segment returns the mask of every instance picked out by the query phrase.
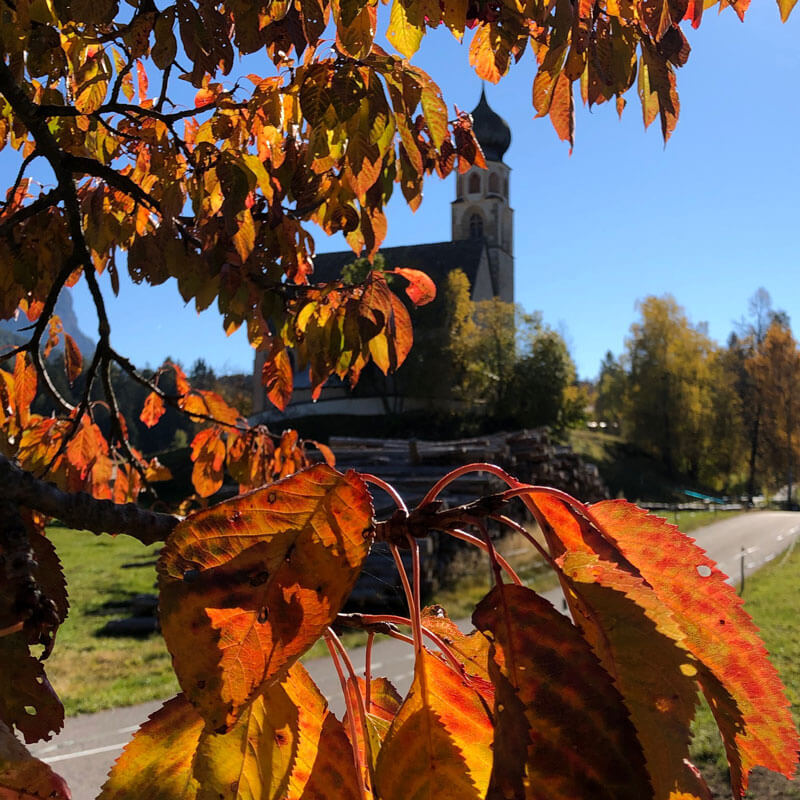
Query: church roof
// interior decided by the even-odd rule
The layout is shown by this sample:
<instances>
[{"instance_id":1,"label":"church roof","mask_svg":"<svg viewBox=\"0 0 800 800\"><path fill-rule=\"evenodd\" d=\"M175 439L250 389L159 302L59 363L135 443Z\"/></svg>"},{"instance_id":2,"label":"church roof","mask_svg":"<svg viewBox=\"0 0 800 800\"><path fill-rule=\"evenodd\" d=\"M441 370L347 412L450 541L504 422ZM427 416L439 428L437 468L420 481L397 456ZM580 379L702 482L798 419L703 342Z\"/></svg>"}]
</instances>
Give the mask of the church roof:
<instances>
[{"instance_id":1,"label":"church roof","mask_svg":"<svg viewBox=\"0 0 800 800\"><path fill-rule=\"evenodd\" d=\"M475 286L482 255L486 246L484 240L466 239L463 240L383 248L379 251L384 258L386 268L407 267L418 269L428 274L439 288L443 287L448 273L455 269L460 269L466 274L471 286ZM331 282L340 278L343 267L356 259L354 252L350 251L317 254L314 258L315 269L310 279L314 282Z\"/></svg>"},{"instance_id":2,"label":"church roof","mask_svg":"<svg viewBox=\"0 0 800 800\"><path fill-rule=\"evenodd\" d=\"M511 142L511 133L510 128L506 121L490 108L483 89L482 89L480 101L472 112L473 124L473 130L487 160L494 161L501 161Z\"/></svg>"}]
</instances>

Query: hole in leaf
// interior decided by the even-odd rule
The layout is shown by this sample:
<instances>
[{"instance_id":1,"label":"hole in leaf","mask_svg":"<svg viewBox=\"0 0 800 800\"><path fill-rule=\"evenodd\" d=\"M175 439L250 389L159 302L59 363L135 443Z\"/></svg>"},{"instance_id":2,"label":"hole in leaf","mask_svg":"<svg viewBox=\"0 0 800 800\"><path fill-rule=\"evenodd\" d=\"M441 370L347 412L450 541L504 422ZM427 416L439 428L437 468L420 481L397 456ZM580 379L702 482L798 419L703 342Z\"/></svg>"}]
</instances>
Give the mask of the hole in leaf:
<instances>
[{"instance_id":1,"label":"hole in leaf","mask_svg":"<svg viewBox=\"0 0 800 800\"><path fill-rule=\"evenodd\" d=\"M710 567L706 565L698 565L697 570L698 574L702 577L711 577L712 571Z\"/></svg>"},{"instance_id":2,"label":"hole in leaf","mask_svg":"<svg viewBox=\"0 0 800 800\"><path fill-rule=\"evenodd\" d=\"M262 624L263 624L267 621L269 616L269 612L267 607L262 607L259 612L257 616L257 621Z\"/></svg>"},{"instance_id":3,"label":"hole in leaf","mask_svg":"<svg viewBox=\"0 0 800 800\"><path fill-rule=\"evenodd\" d=\"M183 581L190 583L196 581L199 576L199 570L195 568L186 570L183 574Z\"/></svg>"},{"instance_id":4,"label":"hole in leaf","mask_svg":"<svg viewBox=\"0 0 800 800\"><path fill-rule=\"evenodd\" d=\"M28 705L27 704L24 708L25 713L30 716L35 716L37 715L37 711L35 707Z\"/></svg>"}]
</instances>

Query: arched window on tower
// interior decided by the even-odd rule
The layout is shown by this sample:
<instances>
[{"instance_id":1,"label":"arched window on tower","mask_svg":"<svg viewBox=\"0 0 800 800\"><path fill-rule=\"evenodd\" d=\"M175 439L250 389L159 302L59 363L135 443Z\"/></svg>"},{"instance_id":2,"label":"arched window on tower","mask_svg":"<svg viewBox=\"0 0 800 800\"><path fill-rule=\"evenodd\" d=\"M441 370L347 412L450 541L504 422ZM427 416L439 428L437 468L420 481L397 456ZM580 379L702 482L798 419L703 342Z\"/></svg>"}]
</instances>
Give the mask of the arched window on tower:
<instances>
[{"instance_id":1,"label":"arched window on tower","mask_svg":"<svg viewBox=\"0 0 800 800\"><path fill-rule=\"evenodd\" d=\"M469 193L473 194L480 193L480 177L477 173L473 173L469 179L469 185L468 189Z\"/></svg>"},{"instance_id":2,"label":"arched window on tower","mask_svg":"<svg viewBox=\"0 0 800 800\"><path fill-rule=\"evenodd\" d=\"M489 177L489 193L499 194L500 190L500 183L499 176L495 173L491 173Z\"/></svg>"},{"instance_id":3,"label":"arched window on tower","mask_svg":"<svg viewBox=\"0 0 800 800\"><path fill-rule=\"evenodd\" d=\"M483 237L483 220L480 214L475 213L470 216L469 223L469 231L471 239L478 239Z\"/></svg>"}]
</instances>

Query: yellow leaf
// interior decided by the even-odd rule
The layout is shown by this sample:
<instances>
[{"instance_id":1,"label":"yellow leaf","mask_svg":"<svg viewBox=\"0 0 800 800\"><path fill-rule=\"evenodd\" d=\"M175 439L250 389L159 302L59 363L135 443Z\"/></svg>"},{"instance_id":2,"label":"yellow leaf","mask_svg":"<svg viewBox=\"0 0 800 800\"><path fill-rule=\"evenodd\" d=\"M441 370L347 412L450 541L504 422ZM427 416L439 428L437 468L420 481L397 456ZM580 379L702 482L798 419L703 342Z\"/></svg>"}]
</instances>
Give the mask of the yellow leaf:
<instances>
[{"instance_id":1,"label":"yellow leaf","mask_svg":"<svg viewBox=\"0 0 800 800\"><path fill-rule=\"evenodd\" d=\"M390 16L390 21L386 34L388 41L401 53L409 59L419 49L424 29L424 23L420 16L418 7L413 0L409 0L408 5L402 0L393 0Z\"/></svg>"}]
</instances>

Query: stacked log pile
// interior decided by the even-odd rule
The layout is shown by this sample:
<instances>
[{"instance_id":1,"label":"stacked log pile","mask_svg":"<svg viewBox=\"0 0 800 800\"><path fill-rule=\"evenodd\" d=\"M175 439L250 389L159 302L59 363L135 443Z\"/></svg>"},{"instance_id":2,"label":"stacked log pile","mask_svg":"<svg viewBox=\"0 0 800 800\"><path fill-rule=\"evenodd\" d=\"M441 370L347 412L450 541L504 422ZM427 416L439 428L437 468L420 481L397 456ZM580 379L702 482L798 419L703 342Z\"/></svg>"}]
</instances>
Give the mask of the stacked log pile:
<instances>
[{"instance_id":1,"label":"stacked log pile","mask_svg":"<svg viewBox=\"0 0 800 800\"><path fill-rule=\"evenodd\" d=\"M595 501L608 496L596 467L585 463L570 448L553 443L544 428L447 441L331 437L329 444L336 456L338 470L351 469L376 475L394 486L411 509L418 504L438 479L451 470L468 463L494 463L522 481L559 488L585 501ZM350 608L403 605L403 597L391 555L384 546L375 546L350 600ZM432 536L423 542L423 584L429 592L445 581L454 558L464 545L451 537ZM506 488L500 480L485 473L472 473L449 485L440 496L447 506L458 505ZM389 497L371 486L375 498L377 518L384 519L395 509Z\"/></svg>"}]
</instances>

